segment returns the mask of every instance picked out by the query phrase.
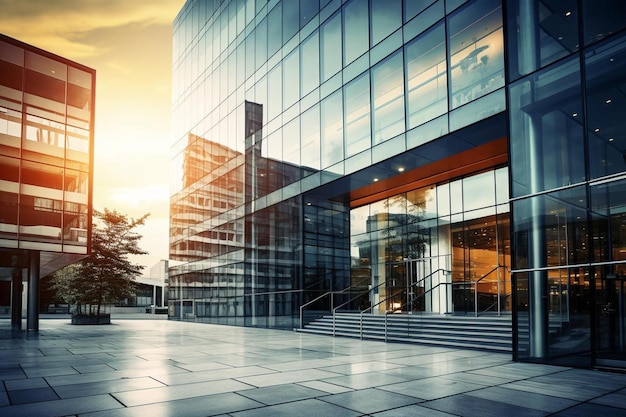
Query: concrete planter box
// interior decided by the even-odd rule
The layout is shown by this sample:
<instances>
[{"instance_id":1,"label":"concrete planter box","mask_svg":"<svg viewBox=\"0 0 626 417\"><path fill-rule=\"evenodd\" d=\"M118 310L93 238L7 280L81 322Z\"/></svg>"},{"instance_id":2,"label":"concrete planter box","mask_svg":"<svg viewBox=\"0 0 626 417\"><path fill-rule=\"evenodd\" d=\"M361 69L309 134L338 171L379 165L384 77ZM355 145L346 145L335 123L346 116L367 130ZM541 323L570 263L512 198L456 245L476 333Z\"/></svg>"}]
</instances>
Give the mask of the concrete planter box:
<instances>
[{"instance_id":1,"label":"concrete planter box","mask_svg":"<svg viewBox=\"0 0 626 417\"><path fill-rule=\"evenodd\" d=\"M110 318L110 314L105 314L103 313L98 316L94 315L72 315L71 320L71 324L80 325L94 325L109 324L111 323Z\"/></svg>"}]
</instances>

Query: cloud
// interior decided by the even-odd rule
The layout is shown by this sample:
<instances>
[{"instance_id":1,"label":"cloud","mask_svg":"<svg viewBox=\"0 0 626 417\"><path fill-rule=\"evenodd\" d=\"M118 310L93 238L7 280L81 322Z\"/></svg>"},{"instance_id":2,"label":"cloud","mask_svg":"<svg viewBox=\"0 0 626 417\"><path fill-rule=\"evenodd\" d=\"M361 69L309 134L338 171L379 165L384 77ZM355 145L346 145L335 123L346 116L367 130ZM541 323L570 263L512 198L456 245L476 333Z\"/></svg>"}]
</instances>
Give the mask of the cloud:
<instances>
[{"instance_id":1,"label":"cloud","mask_svg":"<svg viewBox=\"0 0 626 417\"><path fill-rule=\"evenodd\" d=\"M162 0L149 2L121 0L92 0L86 1L64 0L0 0L0 23L3 33L39 47L72 59L79 59L96 55L102 51L84 42L84 36L97 29L122 27L129 24L138 23L145 25L161 24L170 25L183 4L184 0Z\"/></svg>"}]
</instances>

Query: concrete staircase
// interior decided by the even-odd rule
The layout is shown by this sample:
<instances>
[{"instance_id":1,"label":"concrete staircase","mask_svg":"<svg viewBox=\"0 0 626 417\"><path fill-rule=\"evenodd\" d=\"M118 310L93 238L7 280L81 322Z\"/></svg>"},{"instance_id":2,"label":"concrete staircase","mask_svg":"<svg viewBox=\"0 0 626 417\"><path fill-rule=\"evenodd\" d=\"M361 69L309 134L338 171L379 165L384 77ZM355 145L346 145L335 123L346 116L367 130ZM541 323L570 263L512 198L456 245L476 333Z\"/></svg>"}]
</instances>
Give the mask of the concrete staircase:
<instances>
[{"instance_id":1,"label":"concrete staircase","mask_svg":"<svg viewBox=\"0 0 626 417\"><path fill-rule=\"evenodd\" d=\"M404 314L391 314L387 316L385 325L385 315L364 314L361 318L360 313L336 313L333 330L333 315L327 315L314 320L305 325L303 329L295 329L300 332L379 340L414 343L427 345L457 347L502 352L512 352L512 327L510 315L498 316L484 316L476 317L468 315L435 315L426 313Z\"/></svg>"}]
</instances>

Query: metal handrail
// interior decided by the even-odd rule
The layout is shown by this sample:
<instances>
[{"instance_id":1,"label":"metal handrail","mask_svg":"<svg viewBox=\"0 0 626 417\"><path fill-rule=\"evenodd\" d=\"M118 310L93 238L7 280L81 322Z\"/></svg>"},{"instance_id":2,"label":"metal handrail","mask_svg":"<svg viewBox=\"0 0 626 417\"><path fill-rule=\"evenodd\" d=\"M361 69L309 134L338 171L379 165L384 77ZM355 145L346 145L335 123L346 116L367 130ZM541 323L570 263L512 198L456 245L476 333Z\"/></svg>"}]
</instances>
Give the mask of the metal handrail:
<instances>
[{"instance_id":1,"label":"metal handrail","mask_svg":"<svg viewBox=\"0 0 626 417\"><path fill-rule=\"evenodd\" d=\"M427 295L439 287L444 285L448 286L454 286L469 285L474 287L475 300L474 304L474 308L475 316L478 317L479 315L478 308L477 293L477 284L484 279L494 272L501 268L509 269L504 265L498 265L495 267L481 278L475 281L465 282L441 282L432 287L426 291L424 293L412 298L410 301L400 306L401 308L408 304L412 304L416 300L420 298L426 298ZM501 315L500 306L500 291L498 287L498 314ZM507 282L504 280L498 280L497 282L499 287L501 281ZM488 310L490 307L486 308L483 312ZM446 306L446 313L448 309L447 305ZM446 304L447 304L447 296L446 298ZM438 270L434 272L438 272Z\"/></svg>"},{"instance_id":2,"label":"metal handrail","mask_svg":"<svg viewBox=\"0 0 626 417\"><path fill-rule=\"evenodd\" d=\"M344 293L353 288L361 284L357 283L345 288L342 290L329 291L304 304L300 305L300 329L304 328L304 308L314 303L327 296L336 294L340 294ZM334 311L333 306L332 297L331 300L331 311Z\"/></svg>"}]
</instances>

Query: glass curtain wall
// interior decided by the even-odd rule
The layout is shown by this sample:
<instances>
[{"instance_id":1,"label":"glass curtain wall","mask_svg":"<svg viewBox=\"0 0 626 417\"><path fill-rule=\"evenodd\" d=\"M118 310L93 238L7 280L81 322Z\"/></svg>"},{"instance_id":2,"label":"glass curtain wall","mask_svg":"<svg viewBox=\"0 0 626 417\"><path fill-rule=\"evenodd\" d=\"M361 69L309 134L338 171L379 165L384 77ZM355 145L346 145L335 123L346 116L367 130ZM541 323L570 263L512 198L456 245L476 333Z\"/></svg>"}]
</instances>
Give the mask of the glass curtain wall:
<instances>
[{"instance_id":1,"label":"glass curtain wall","mask_svg":"<svg viewBox=\"0 0 626 417\"><path fill-rule=\"evenodd\" d=\"M620 255L621 239L622 184L624 171L624 139L620 134L626 125L617 106L624 103L624 95L617 86L624 84L624 34L626 11L623 2L611 1L598 4L588 1L537 1L509 2L509 75L512 82L509 88L510 147L513 222L514 268L513 278L516 296L516 359L584 366L626 366L626 355L624 335L623 288L622 272L625 261Z\"/></svg>"},{"instance_id":2,"label":"glass curtain wall","mask_svg":"<svg viewBox=\"0 0 626 417\"><path fill-rule=\"evenodd\" d=\"M498 0L474 0L449 8L444 0L424 2L390 1L274 1L236 0L225 2L188 1L174 23L171 225L170 248L171 258L187 263L172 269L172 317L246 316L272 313L270 300L253 312L246 312L245 302L229 305L224 294L231 278L238 282L229 299L250 294L249 284L269 292L286 291L285 281L260 285L277 270L289 251L274 248L274 243L286 241L283 232L305 240L289 256L292 291L303 293L310 287L345 289L351 281L348 270L350 258L347 204L310 197L310 207L304 202L319 187L504 110L503 8ZM401 220L395 205L387 221L395 223L387 239L396 252L403 252L405 233L421 239L416 221ZM300 229L273 228L272 223L286 211L293 217L300 203ZM248 129L249 103L260 105L253 134ZM269 243L253 230L258 220L260 230L273 230ZM388 272L380 265L379 277L390 276L405 267L401 264ZM293 278L300 268L304 270L301 283ZM313 220L316 237L306 229ZM425 257L415 246L415 256ZM467 272L461 272L465 280L471 280Z\"/></svg>"},{"instance_id":3,"label":"glass curtain wall","mask_svg":"<svg viewBox=\"0 0 626 417\"><path fill-rule=\"evenodd\" d=\"M2 211L0 238L16 242L9 247L59 252L86 254L90 219L89 197L92 136L92 104L95 80L93 73L4 41L0 41L0 174L0 204Z\"/></svg>"},{"instance_id":4,"label":"glass curtain wall","mask_svg":"<svg viewBox=\"0 0 626 417\"><path fill-rule=\"evenodd\" d=\"M407 192L351 210L351 281L355 283L367 276L372 288L367 306L379 312L423 311L437 313L499 313L511 311L511 289L509 277L510 254L507 168L500 168L453 181Z\"/></svg>"}]
</instances>

